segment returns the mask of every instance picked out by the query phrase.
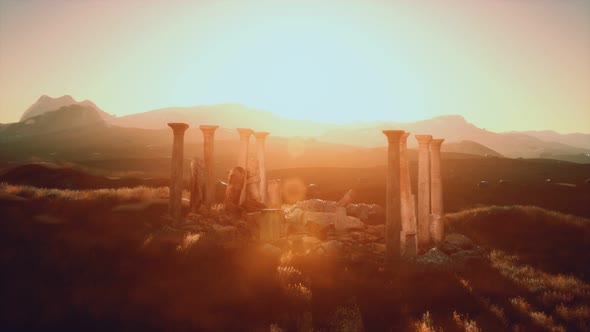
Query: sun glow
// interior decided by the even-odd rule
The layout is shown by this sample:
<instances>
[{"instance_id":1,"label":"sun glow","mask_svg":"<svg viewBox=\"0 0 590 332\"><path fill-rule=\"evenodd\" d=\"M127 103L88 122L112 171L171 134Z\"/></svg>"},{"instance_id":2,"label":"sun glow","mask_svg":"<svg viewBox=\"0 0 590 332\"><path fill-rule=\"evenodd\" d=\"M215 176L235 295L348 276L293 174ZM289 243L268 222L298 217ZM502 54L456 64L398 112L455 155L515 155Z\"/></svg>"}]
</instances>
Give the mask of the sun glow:
<instances>
[{"instance_id":1,"label":"sun glow","mask_svg":"<svg viewBox=\"0 0 590 332\"><path fill-rule=\"evenodd\" d=\"M590 62L590 50L586 47L590 34L590 16L583 14L583 2L511 1L386 2L374 1L293 1L277 2L258 0L240 2L179 0L174 2L142 1L111 2L101 1L2 2L0 10L0 96L1 122L17 120L28 106L42 94L54 96L70 94L79 99L89 99L108 112L123 115L159 108L237 102L252 108L266 109L287 117L339 123L376 120L413 121L446 114L461 114L475 124L492 130L551 129L566 131L586 131L582 124L590 122Z\"/></svg>"}]
</instances>

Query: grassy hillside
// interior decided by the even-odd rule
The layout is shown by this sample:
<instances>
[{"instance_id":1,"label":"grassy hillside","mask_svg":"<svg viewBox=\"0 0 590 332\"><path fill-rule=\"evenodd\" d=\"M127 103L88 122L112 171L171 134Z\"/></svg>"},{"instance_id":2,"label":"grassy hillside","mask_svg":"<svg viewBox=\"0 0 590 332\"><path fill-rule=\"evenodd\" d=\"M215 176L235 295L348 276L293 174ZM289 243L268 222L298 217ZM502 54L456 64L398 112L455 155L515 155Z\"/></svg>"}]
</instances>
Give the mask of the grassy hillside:
<instances>
[{"instance_id":1,"label":"grassy hillside","mask_svg":"<svg viewBox=\"0 0 590 332\"><path fill-rule=\"evenodd\" d=\"M328 256L296 248L283 249L277 257L253 242L213 240L200 230L167 226L166 204L154 204L138 208L137 204L166 198L167 190L145 188L91 191L61 191L2 185L0 189L0 235L1 301L0 328L11 331L144 330L246 330L259 331L302 330L327 331L363 330L370 331L485 331L518 330L586 331L590 326L590 287L587 273L589 220L531 207L493 207L462 211L448 216L447 229L468 235L485 248L486 258L455 271L417 269L415 264L400 261L389 269L383 269L381 257L355 246L344 255ZM368 246L382 246L383 238L379 236L364 240Z\"/></svg>"}]
</instances>

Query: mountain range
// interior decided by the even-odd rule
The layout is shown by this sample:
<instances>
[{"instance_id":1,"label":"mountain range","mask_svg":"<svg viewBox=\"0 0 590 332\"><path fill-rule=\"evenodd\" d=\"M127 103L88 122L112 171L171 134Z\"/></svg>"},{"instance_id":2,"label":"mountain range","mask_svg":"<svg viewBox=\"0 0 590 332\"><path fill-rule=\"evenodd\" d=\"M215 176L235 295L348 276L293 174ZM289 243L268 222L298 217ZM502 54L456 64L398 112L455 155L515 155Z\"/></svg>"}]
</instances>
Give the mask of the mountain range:
<instances>
[{"instance_id":1,"label":"mountain range","mask_svg":"<svg viewBox=\"0 0 590 332\"><path fill-rule=\"evenodd\" d=\"M103 120L109 122L115 117L103 111L90 100L84 100L80 102L76 101L71 95L65 95L57 98L53 98L43 94L39 99L28 108L23 114L19 122L26 122L27 120L45 113L57 110L63 107L73 105L77 105L90 108L95 110Z\"/></svg>"},{"instance_id":2,"label":"mountain range","mask_svg":"<svg viewBox=\"0 0 590 332\"><path fill-rule=\"evenodd\" d=\"M215 124L221 127L216 136L219 139L237 138L234 128L242 127L251 128L258 131L270 131L272 136L287 137L303 137L321 142L367 148L383 147L387 142L381 131L386 128L393 128L405 130L415 134L431 134L436 137L446 138L442 151L517 158L541 158L558 159L579 162L590 162L590 134L561 134L550 131L537 131L496 133L477 127L459 115L441 116L426 120L409 123L395 122L367 122L346 124L342 125L305 120L298 120L285 118L269 111L252 109L240 104L224 104L204 106L164 108L120 117L114 117L103 111L90 101L86 100L78 102L69 95L53 98L44 95L27 109L18 123L5 125L0 128L0 140L7 141L44 132L56 131L75 126L110 126L143 129L167 129L167 122L186 122L193 128L203 124ZM410 138L407 143L410 148L418 146L414 138Z\"/></svg>"}]
</instances>

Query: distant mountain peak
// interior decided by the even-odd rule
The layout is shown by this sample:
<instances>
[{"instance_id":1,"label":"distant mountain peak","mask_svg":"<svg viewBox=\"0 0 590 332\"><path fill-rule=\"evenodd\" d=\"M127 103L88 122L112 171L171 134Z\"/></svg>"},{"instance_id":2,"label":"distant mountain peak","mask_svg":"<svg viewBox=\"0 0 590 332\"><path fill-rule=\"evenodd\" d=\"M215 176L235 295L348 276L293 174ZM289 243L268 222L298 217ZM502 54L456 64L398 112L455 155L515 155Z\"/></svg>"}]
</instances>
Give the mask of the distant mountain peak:
<instances>
[{"instance_id":1,"label":"distant mountain peak","mask_svg":"<svg viewBox=\"0 0 590 332\"><path fill-rule=\"evenodd\" d=\"M29 119L45 113L55 111L63 107L73 105L78 105L89 106L99 113L99 114L104 120L108 122L112 120L112 116L103 111L90 100L85 100L81 102L77 102L71 95L67 94L60 97L54 98L44 94L39 97L39 99L26 110L21 117L20 122L23 122Z\"/></svg>"}]
</instances>

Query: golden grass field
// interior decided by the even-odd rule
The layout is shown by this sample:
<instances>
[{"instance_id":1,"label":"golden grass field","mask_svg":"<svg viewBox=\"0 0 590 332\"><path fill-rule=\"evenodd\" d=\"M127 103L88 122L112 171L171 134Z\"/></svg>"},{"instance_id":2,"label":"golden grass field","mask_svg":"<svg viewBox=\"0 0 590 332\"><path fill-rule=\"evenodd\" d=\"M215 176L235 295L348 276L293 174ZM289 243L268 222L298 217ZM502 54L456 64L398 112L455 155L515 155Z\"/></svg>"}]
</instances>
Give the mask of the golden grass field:
<instances>
[{"instance_id":1,"label":"golden grass field","mask_svg":"<svg viewBox=\"0 0 590 332\"><path fill-rule=\"evenodd\" d=\"M154 331L158 330L339 331L587 331L590 327L590 273L587 265L590 249L590 220L531 206L490 206L463 210L447 215L447 230L467 235L486 250L485 262L457 271L422 271L407 263L399 262L391 269L384 269L379 262L363 256L335 258L315 255L308 251L288 250L277 257L266 255L255 246L228 248L206 241L199 233L185 232L173 240L157 241L167 229L166 204L155 205L151 208L116 212L117 206L167 198L167 188L129 188L80 191L47 189L1 184L0 192L26 198L23 202L0 204L2 240L0 244L2 279L2 314L0 321L5 330L18 331L133 330Z\"/></svg>"}]
</instances>

